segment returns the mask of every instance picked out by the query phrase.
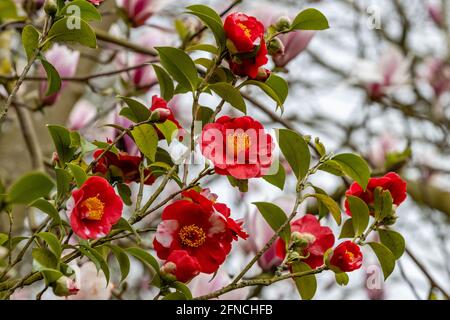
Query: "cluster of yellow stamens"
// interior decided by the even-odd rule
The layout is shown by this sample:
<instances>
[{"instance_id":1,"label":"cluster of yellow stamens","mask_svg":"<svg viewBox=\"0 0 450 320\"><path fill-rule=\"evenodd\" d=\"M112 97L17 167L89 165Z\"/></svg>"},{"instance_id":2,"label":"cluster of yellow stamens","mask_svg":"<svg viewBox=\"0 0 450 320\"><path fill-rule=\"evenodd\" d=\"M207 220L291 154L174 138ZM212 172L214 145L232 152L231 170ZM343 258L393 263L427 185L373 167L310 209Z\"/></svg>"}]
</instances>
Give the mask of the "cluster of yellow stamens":
<instances>
[{"instance_id":1,"label":"cluster of yellow stamens","mask_svg":"<svg viewBox=\"0 0 450 320\"><path fill-rule=\"evenodd\" d=\"M206 235L202 228L201 228L194 224L186 226L185 226L180 229L179 234L180 239L182 243L183 244L187 246L194 247L198 247L202 245L205 241L206 239Z\"/></svg>"},{"instance_id":2,"label":"cluster of yellow stamens","mask_svg":"<svg viewBox=\"0 0 450 320\"><path fill-rule=\"evenodd\" d=\"M251 37L251 30L246 26L242 23L237 23L238 26L243 30L245 35L249 38Z\"/></svg>"},{"instance_id":3,"label":"cluster of yellow stamens","mask_svg":"<svg viewBox=\"0 0 450 320\"><path fill-rule=\"evenodd\" d=\"M349 261L353 261L355 258L353 253L349 251L346 250L345 252L345 256Z\"/></svg>"},{"instance_id":4,"label":"cluster of yellow stamens","mask_svg":"<svg viewBox=\"0 0 450 320\"><path fill-rule=\"evenodd\" d=\"M230 150L233 150L235 155L236 154L240 153L239 152L247 150L250 147L251 143L249 135L245 133L234 133L236 134L228 135L227 140L227 146L233 148Z\"/></svg>"},{"instance_id":5,"label":"cluster of yellow stamens","mask_svg":"<svg viewBox=\"0 0 450 320\"><path fill-rule=\"evenodd\" d=\"M81 203L82 207L86 208L87 212L85 216L86 219L91 220L101 220L104 213L104 203L96 196L94 197L92 197L88 198Z\"/></svg>"}]
</instances>

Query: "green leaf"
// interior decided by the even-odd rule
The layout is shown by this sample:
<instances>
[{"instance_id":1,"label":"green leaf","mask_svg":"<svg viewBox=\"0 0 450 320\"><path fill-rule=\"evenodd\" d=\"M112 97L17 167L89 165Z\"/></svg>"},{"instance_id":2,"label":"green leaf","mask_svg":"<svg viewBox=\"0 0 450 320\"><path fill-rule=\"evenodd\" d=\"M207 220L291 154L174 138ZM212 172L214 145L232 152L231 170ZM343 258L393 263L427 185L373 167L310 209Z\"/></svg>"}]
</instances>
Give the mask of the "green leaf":
<instances>
[{"instance_id":1,"label":"green leaf","mask_svg":"<svg viewBox=\"0 0 450 320\"><path fill-rule=\"evenodd\" d=\"M285 79L273 73L271 73L269 77L265 82L265 84L271 88L276 93L280 100L281 101L281 105L283 105L288 95L289 86Z\"/></svg>"},{"instance_id":2,"label":"green leaf","mask_svg":"<svg viewBox=\"0 0 450 320\"><path fill-rule=\"evenodd\" d=\"M332 160L328 160L323 163L323 164L319 166L319 170L321 170L327 172L336 176L345 176L345 174L342 170L342 168L339 164L338 162Z\"/></svg>"},{"instance_id":3,"label":"green leaf","mask_svg":"<svg viewBox=\"0 0 450 320\"><path fill-rule=\"evenodd\" d=\"M34 26L30 25L26 25L23 30L22 33L22 43L25 50L28 61L30 61L31 58L38 49L40 33L39 32Z\"/></svg>"},{"instance_id":4,"label":"green leaf","mask_svg":"<svg viewBox=\"0 0 450 320\"><path fill-rule=\"evenodd\" d=\"M88 178L86 172L79 166L75 164L71 163L69 163L68 166L73 176L74 177L78 187L81 187L83 184L87 179Z\"/></svg>"},{"instance_id":5,"label":"green leaf","mask_svg":"<svg viewBox=\"0 0 450 320\"><path fill-rule=\"evenodd\" d=\"M161 96L164 100L169 101L171 100L174 94L174 86L172 78L170 76L165 69L164 69L158 65L154 64L152 64L153 67L159 83Z\"/></svg>"},{"instance_id":6,"label":"green leaf","mask_svg":"<svg viewBox=\"0 0 450 320\"><path fill-rule=\"evenodd\" d=\"M119 155L119 150L113 145L112 147L110 143L99 141L93 141L92 144L103 150L108 150L108 151L113 153L117 155Z\"/></svg>"},{"instance_id":7,"label":"green leaf","mask_svg":"<svg viewBox=\"0 0 450 320\"><path fill-rule=\"evenodd\" d=\"M108 244L107 246L109 247L115 256L119 265L121 272L121 278L120 282L123 282L127 277L129 273L130 269L130 262L128 256L124 250L118 246L116 245Z\"/></svg>"},{"instance_id":8,"label":"green leaf","mask_svg":"<svg viewBox=\"0 0 450 320\"><path fill-rule=\"evenodd\" d=\"M202 126L203 126L210 122L211 118L214 113L214 109L213 111L211 108L203 106L200 106L198 109L196 117L196 120L198 120L202 122Z\"/></svg>"},{"instance_id":9,"label":"green leaf","mask_svg":"<svg viewBox=\"0 0 450 320\"><path fill-rule=\"evenodd\" d=\"M384 190L381 195L381 205L380 215L375 217L377 218L375 219L381 220L380 221L389 216L392 215L393 207L393 200L391 195L389 191L388 190Z\"/></svg>"},{"instance_id":10,"label":"green leaf","mask_svg":"<svg viewBox=\"0 0 450 320\"><path fill-rule=\"evenodd\" d=\"M130 120L134 122L142 122L147 121L150 117L151 113L147 107L138 101L137 100L126 97L119 96L119 98L123 101L128 105L129 109L125 108L121 109L120 115L127 117Z\"/></svg>"},{"instance_id":11,"label":"green leaf","mask_svg":"<svg viewBox=\"0 0 450 320\"><path fill-rule=\"evenodd\" d=\"M17 18L18 16L16 5L13 0L1 0L0 3L0 22L8 21L8 20Z\"/></svg>"},{"instance_id":12,"label":"green leaf","mask_svg":"<svg viewBox=\"0 0 450 320\"><path fill-rule=\"evenodd\" d=\"M175 281L170 285L185 296L187 300L192 300L192 294L190 290L184 283L177 281Z\"/></svg>"},{"instance_id":13,"label":"green leaf","mask_svg":"<svg viewBox=\"0 0 450 320\"><path fill-rule=\"evenodd\" d=\"M183 51L179 49L171 47L157 47L156 50L158 51L162 65L171 76L182 86L186 88L190 88L192 91L196 89L199 82L197 71L194 63L190 57Z\"/></svg>"},{"instance_id":14,"label":"green leaf","mask_svg":"<svg viewBox=\"0 0 450 320\"><path fill-rule=\"evenodd\" d=\"M49 217L59 224L61 223L61 219L57 210L53 204L52 204L48 201L44 199L37 199L37 200L31 203L30 206L36 208L49 215Z\"/></svg>"},{"instance_id":15,"label":"green leaf","mask_svg":"<svg viewBox=\"0 0 450 320\"><path fill-rule=\"evenodd\" d=\"M254 202L253 204L257 206L258 209L261 213L264 218L270 226L275 232L287 221L287 217L283 210L274 204L266 202ZM286 226L280 234L280 236L285 242L287 245L290 241L291 232L290 228L290 224L287 224Z\"/></svg>"},{"instance_id":16,"label":"green leaf","mask_svg":"<svg viewBox=\"0 0 450 320\"><path fill-rule=\"evenodd\" d=\"M348 218L344 223L341 229L341 232L339 236L339 239L348 238L353 238L355 237L355 233L353 225L352 218Z\"/></svg>"},{"instance_id":17,"label":"green leaf","mask_svg":"<svg viewBox=\"0 0 450 320\"><path fill-rule=\"evenodd\" d=\"M69 172L59 168L55 168L56 179L57 191L57 200L60 200L61 198L66 196L70 189L70 183L72 179L72 177Z\"/></svg>"},{"instance_id":18,"label":"green leaf","mask_svg":"<svg viewBox=\"0 0 450 320\"><path fill-rule=\"evenodd\" d=\"M279 146L284 156L290 165L294 173L298 179L303 179L306 175L309 169L310 161L311 156L309 150L308 145L302 136L291 130L287 129L278 129L278 135L277 135Z\"/></svg>"},{"instance_id":19,"label":"green leaf","mask_svg":"<svg viewBox=\"0 0 450 320\"><path fill-rule=\"evenodd\" d=\"M167 120L165 122L161 123L156 123L155 125L158 129L163 135L169 145L171 143L173 138L177 136L178 128L176 124L173 121Z\"/></svg>"},{"instance_id":20,"label":"green leaf","mask_svg":"<svg viewBox=\"0 0 450 320\"><path fill-rule=\"evenodd\" d=\"M387 247L393 254L396 260L397 259L398 260L403 254L405 250L405 241L402 235L396 231L384 229L378 229L378 235L379 233L381 243Z\"/></svg>"},{"instance_id":21,"label":"green leaf","mask_svg":"<svg viewBox=\"0 0 450 320\"><path fill-rule=\"evenodd\" d=\"M318 193L316 194L306 195L309 197L313 197L315 198L324 205L326 206L326 207L330 212L337 224L340 225L341 223L341 212L339 206L331 197L326 194L322 194Z\"/></svg>"},{"instance_id":22,"label":"green leaf","mask_svg":"<svg viewBox=\"0 0 450 320\"><path fill-rule=\"evenodd\" d=\"M127 220L123 218L120 218L118 222L114 225L112 229L121 231L124 230L124 231L128 231L134 234L136 238L140 241L140 236Z\"/></svg>"},{"instance_id":23,"label":"green leaf","mask_svg":"<svg viewBox=\"0 0 450 320\"><path fill-rule=\"evenodd\" d=\"M132 205L131 196L131 190L128 185L123 183L119 183L118 185L117 183L117 189L120 196L125 205L130 206Z\"/></svg>"},{"instance_id":24,"label":"green leaf","mask_svg":"<svg viewBox=\"0 0 450 320\"><path fill-rule=\"evenodd\" d=\"M262 90L272 99L276 102L277 106L278 107L282 107L284 102L284 101L275 90L263 82L254 80L246 80L238 87L242 87L246 85L251 85L259 87Z\"/></svg>"},{"instance_id":25,"label":"green leaf","mask_svg":"<svg viewBox=\"0 0 450 320\"><path fill-rule=\"evenodd\" d=\"M8 235L4 233L0 233L0 246L2 246L8 239Z\"/></svg>"},{"instance_id":26,"label":"green leaf","mask_svg":"<svg viewBox=\"0 0 450 320\"><path fill-rule=\"evenodd\" d=\"M341 286L345 286L347 285L349 281L349 277L347 273L343 272L341 273L335 273L335 275L336 283Z\"/></svg>"},{"instance_id":27,"label":"green leaf","mask_svg":"<svg viewBox=\"0 0 450 320\"><path fill-rule=\"evenodd\" d=\"M55 269L47 268L42 268L40 271L44 278L46 285L49 285L55 282L61 277L63 276L63 273L60 271Z\"/></svg>"},{"instance_id":28,"label":"green leaf","mask_svg":"<svg viewBox=\"0 0 450 320\"><path fill-rule=\"evenodd\" d=\"M378 259L384 275L384 280L386 280L395 268L395 257L393 253L384 245L379 243L373 242L368 243L368 244L372 249L376 255Z\"/></svg>"},{"instance_id":29,"label":"green leaf","mask_svg":"<svg viewBox=\"0 0 450 320\"><path fill-rule=\"evenodd\" d=\"M160 268L159 264L157 261L151 254L144 250L138 247L131 247L124 250L126 251L126 252L139 260L145 264L150 267L157 273L159 272L159 268Z\"/></svg>"},{"instance_id":30,"label":"green leaf","mask_svg":"<svg viewBox=\"0 0 450 320\"><path fill-rule=\"evenodd\" d=\"M53 140L59 159L61 166L70 161L73 157L76 151L76 148L71 147L71 136L69 130L61 126L53 125L47 125L47 127Z\"/></svg>"},{"instance_id":31,"label":"green leaf","mask_svg":"<svg viewBox=\"0 0 450 320\"><path fill-rule=\"evenodd\" d=\"M347 153L345 154L339 154L332 158L333 161L337 162L340 166L343 172L344 172L353 179L360 184L361 187L365 190L367 186L370 175L370 170L366 161L356 154Z\"/></svg>"},{"instance_id":32,"label":"green leaf","mask_svg":"<svg viewBox=\"0 0 450 320\"><path fill-rule=\"evenodd\" d=\"M37 234L37 236L47 243L50 249L57 258L60 258L62 251L62 249L59 240L53 233L47 232L42 232Z\"/></svg>"},{"instance_id":33,"label":"green leaf","mask_svg":"<svg viewBox=\"0 0 450 320\"><path fill-rule=\"evenodd\" d=\"M192 51L203 51L211 53L215 55L218 53L218 48L215 46L214 45L201 43L202 44L197 44L190 46L185 49L185 51L189 52Z\"/></svg>"},{"instance_id":34,"label":"green leaf","mask_svg":"<svg viewBox=\"0 0 450 320\"><path fill-rule=\"evenodd\" d=\"M239 90L234 87L230 84L225 82L218 82L207 86L213 91L220 97L234 107L245 114L246 114L246 106L245 102L240 93Z\"/></svg>"},{"instance_id":35,"label":"green leaf","mask_svg":"<svg viewBox=\"0 0 450 320\"><path fill-rule=\"evenodd\" d=\"M324 30L329 28L329 24L327 18L319 11L316 9L311 8L304 10L297 15L292 23L291 28L293 30Z\"/></svg>"},{"instance_id":36,"label":"green leaf","mask_svg":"<svg viewBox=\"0 0 450 320\"><path fill-rule=\"evenodd\" d=\"M87 257L95 264L97 271L97 272L101 269L103 272L105 276L107 285L109 284L110 274L109 266L108 265L106 261L100 253L94 249L86 245L81 245L79 248L80 252Z\"/></svg>"},{"instance_id":37,"label":"green leaf","mask_svg":"<svg viewBox=\"0 0 450 320\"><path fill-rule=\"evenodd\" d=\"M263 179L273 185L277 187L281 190L285 189L284 188L286 176L285 171L283 165L278 162L278 163L274 164L278 166L278 170L275 174L263 176Z\"/></svg>"},{"instance_id":38,"label":"green leaf","mask_svg":"<svg viewBox=\"0 0 450 320\"><path fill-rule=\"evenodd\" d=\"M248 192L248 180L246 179L237 179L229 175L228 174L227 178L230 183L231 186L236 187L237 187L240 192Z\"/></svg>"},{"instance_id":39,"label":"green leaf","mask_svg":"<svg viewBox=\"0 0 450 320\"><path fill-rule=\"evenodd\" d=\"M186 8L191 11L189 13L194 15L198 17L212 32L215 38L217 44L220 48L224 48L225 44L226 37L221 18L214 10L207 6L203 5L193 5Z\"/></svg>"},{"instance_id":40,"label":"green leaf","mask_svg":"<svg viewBox=\"0 0 450 320\"><path fill-rule=\"evenodd\" d=\"M50 29L46 39L46 46L53 42L76 42L82 45L95 49L97 46L96 35L92 28L83 20L76 16L69 16L61 19L55 22ZM79 28L76 27L79 25Z\"/></svg>"},{"instance_id":41,"label":"green leaf","mask_svg":"<svg viewBox=\"0 0 450 320\"><path fill-rule=\"evenodd\" d=\"M186 296L182 293L178 291L174 291L176 292L172 292L164 296L163 300L188 300Z\"/></svg>"},{"instance_id":42,"label":"green leaf","mask_svg":"<svg viewBox=\"0 0 450 320\"><path fill-rule=\"evenodd\" d=\"M352 214L352 221L356 237L363 234L367 227L369 222L369 209L364 201L357 197L353 196L347 196L347 200Z\"/></svg>"},{"instance_id":43,"label":"green leaf","mask_svg":"<svg viewBox=\"0 0 450 320\"><path fill-rule=\"evenodd\" d=\"M24 175L20 178L13 184L9 190L7 198L7 202L15 204L28 204L34 201L39 198L47 196L54 187L54 183L48 176L41 172L31 172Z\"/></svg>"},{"instance_id":44,"label":"green leaf","mask_svg":"<svg viewBox=\"0 0 450 320\"><path fill-rule=\"evenodd\" d=\"M101 16L96 7L90 3L84 0L74 0L74 1L67 3L61 10L59 14L61 16L69 16L73 15L77 13L76 9L72 6L77 6L81 15L81 19L88 21L101 21Z\"/></svg>"},{"instance_id":45,"label":"green leaf","mask_svg":"<svg viewBox=\"0 0 450 320\"><path fill-rule=\"evenodd\" d=\"M42 66L43 66L46 72L47 78L47 89L45 95L45 96L49 96L59 91L61 87L61 79L58 72L55 68L54 66L44 59L41 59Z\"/></svg>"},{"instance_id":46,"label":"green leaf","mask_svg":"<svg viewBox=\"0 0 450 320\"><path fill-rule=\"evenodd\" d=\"M294 278L295 283L298 291L300 295L303 300L309 300L313 298L317 289L317 284L316 279L314 274L308 275ZM303 262L298 262L296 261L291 264L292 273L305 272L311 270L311 269L307 264Z\"/></svg>"},{"instance_id":47,"label":"green leaf","mask_svg":"<svg viewBox=\"0 0 450 320\"><path fill-rule=\"evenodd\" d=\"M132 128L131 132L136 144L141 152L148 158L153 162L155 161L155 156L157 149L158 140L158 136L155 130L152 125L147 124L143 124Z\"/></svg>"},{"instance_id":48,"label":"green leaf","mask_svg":"<svg viewBox=\"0 0 450 320\"><path fill-rule=\"evenodd\" d=\"M49 250L44 248L35 248L32 250L33 264L33 269L37 271L40 271L45 268L53 269L57 269L58 265L58 260L56 256Z\"/></svg>"}]
</instances>

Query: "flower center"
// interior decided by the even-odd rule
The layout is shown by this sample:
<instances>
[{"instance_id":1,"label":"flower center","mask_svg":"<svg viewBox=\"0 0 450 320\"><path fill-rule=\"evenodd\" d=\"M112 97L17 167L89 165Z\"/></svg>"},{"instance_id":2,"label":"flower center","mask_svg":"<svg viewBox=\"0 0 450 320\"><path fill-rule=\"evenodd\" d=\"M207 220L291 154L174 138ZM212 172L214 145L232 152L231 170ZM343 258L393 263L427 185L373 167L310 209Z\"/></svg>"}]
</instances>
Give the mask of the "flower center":
<instances>
[{"instance_id":1,"label":"flower center","mask_svg":"<svg viewBox=\"0 0 450 320\"><path fill-rule=\"evenodd\" d=\"M251 37L251 30L246 26L242 23L237 23L238 26L243 30L245 35L249 38Z\"/></svg>"},{"instance_id":2,"label":"flower center","mask_svg":"<svg viewBox=\"0 0 450 320\"><path fill-rule=\"evenodd\" d=\"M104 213L104 204L97 196L93 197L91 197L83 201L81 205L87 210L84 214L84 218L90 220L97 220L95 221L101 220Z\"/></svg>"},{"instance_id":3,"label":"flower center","mask_svg":"<svg viewBox=\"0 0 450 320\"><path fill-rule=\"evenodd\" d=\"M247 150L250 146L251 144L249 135L245 133L234 133L236 134L229 135L228 138L227 144L234 152L234 154L238 154L239 152Z\"/></svg>"},{"instance_id":4,"label":"flower center","mask_svg":"<svg viewBox=\"0 0 450 320\"><path fill-rule=\"evenodd\" d=\"M183 244L190 247L198 247L202 245L205 241L206 239L205 231L204 233L203 229L194 224L191 225L182 227L179 232L179 236L181 240L182 244Z\"/></svg>"},{"instance_id":5,"label":"flower center","mask_svg":"<svg viewBox=\"0 0 450 320\"><path fill-rule=\"evenodd\" d=\"M353 261L355 258L353 253L349 251L346 251L345 254L346 258L350 261Z\"/></svg>"}]
</instances>

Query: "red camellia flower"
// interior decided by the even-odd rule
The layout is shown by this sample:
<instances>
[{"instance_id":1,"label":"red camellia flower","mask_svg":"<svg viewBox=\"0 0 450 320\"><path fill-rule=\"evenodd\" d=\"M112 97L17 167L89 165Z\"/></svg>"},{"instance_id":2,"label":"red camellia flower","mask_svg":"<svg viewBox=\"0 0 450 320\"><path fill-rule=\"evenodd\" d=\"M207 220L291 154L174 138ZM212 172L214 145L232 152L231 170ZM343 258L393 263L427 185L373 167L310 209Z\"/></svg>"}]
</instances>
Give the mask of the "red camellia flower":
<instances>
[{"instance_id":1,"label":"red camellia flower","mask_svg":"<svg viewBox=\"0 0 450 320\"><path fill-rule=\"evenodd\" d=\"M334 250L332 256L330 260L330 264L334 266L339 268L343 272L350 272L358 269L361 267L362 263L363 256L359 247L359 246L351 241L345 241L337 246Z\"/></svg>"},{"instance_id":2,"label":"red camellia flower","mask_svg":"<svg viewBox=\"0 0 450 320\"><path fill-rule=\"evenodd\" d=\"M95 239L106 235L110 232L112 225L118 222L122 214L123 203L120 197L115 193L114 188L110 185L106 179L96 176L92 176L87 179L80 188L72 191L72 197L67 204L67 210L72 228L75 234L84 239Z\"/></svg>"},{"instance_id":3,"label":"red camellia flower","mask_svg":"<svg viewBox=\"0 0 450 320\"><path fill-rule=\"evenodd\" d=\"M314 269L323 265L323 256L326 251L333 246L335 239L331 229L328 227L321 226L318 220L314 215L308 214L299 219L292 222L291 225L291 229L292 235L305 240L305 245L301 250L300 254L308 257L302 261L306 263L313 269ZM282 239L278 239L276 244L277 248L277 254L280 258L284 259L286 255L286 247L285 243Z\"/></svg>"},{"instance_id":4,"label":"red camellia flower","mask_svg":"<svg viewBox=\"0 0 450 320\"><path fill-rule=\"evenodd\" d=\"M268 52L264 38L264 27L262 23L255 18L241 13L232 13L225 19L224 28L228 41L227 45L231 56L228 60L232 72L240 76L247 76L253 79L257 78L259 69L268 62L267 56Z\"/></svg>"},{"instance_id":5,"label":"red camellia flower","mask_svg":"<svg viewBox=\"0 0 450 320\"><path fill-rule=\"evenodd\" d=\"M150 111L158 111L161 116L162 116L164 120L169 120L173 122L177 127L179 130L179 134L183 130L182 126L180 124L175 118L173 112L168 106L166 101L156 95L155 94L152 98L152 106L150 107ZM164 137L162 133L156 128L155 128L157 131L159 139L164 139ZM182 136L180 134L180 140L182 140Z\"/></svg>"},{"instance_id":6,"label":"red camellia flower","mask_svg":"<svg viewBox=\"0 0 450 320\"><path fill-rule=\"evenodd\" d=\"M271 136L265 133L263 126L259 122L248 116L233 118L226 116L222 116L213 123L208 124L203 128L201 146L202 154L213 162L216 174L225 175L230 175L238 179L246 179L260 177L267 173L272 163L272 151L274 147Z\"/></svg>"},{"instance_id":7,"label":"red camellia flower","mask_svg":"<svg viewBox=\"0 0 450 320\"><path fill-rule=\"evenodd\" d=\"M139 156L131 156L124 152L119 152L118 154L108 151L98 161L93 170L94 173L99 173L105 176L115 177L119 176L124 183L140 182L140 176L139 167L143 159ZM147 178L144 183L150 185L154 183L155 179L150 170L144 169L144 176ZM94 159L98 159L105 150L99 149L94 152Z\"/></svg>"},{"instance_id":8,"label":"red camellia flower","mask_svg":"<svg viewBox=\"0 0 450 320\"><path fill-rule=\"evenodd\" d=\"M183 282L188 282L200 273L201 268L196 258L189 255L187 251L183 250L175 250L171 252L161 270L163 272L169 273L174 275L178 281Z\"/></svg>"},{"instance_id":9,"label":"red camellia flower","mask_svg":"<svg viewBox=\"0 0 450 320\"><path fill-rule=\"evenodd\" d=\"M188 255L197 260L200 267L200 272L207 273L214 273L224 261L231 249L231 242L238 237L247 238L248 236L242 229L240 224L231 218L229 209L224 204L216 203L215 200L208 199L208 194L207 190L201 193L194 190L190 190L182 193L183 199L176 201L165 208L162 214L162 221L158 226L153 244L159 258L164 259L168 259L172 252L176 250L182 250L186 251ZM178 265L180 269L182 264Z\"/></svg>"},{"instance_id":10,"label":"red camellia flower","mask_svg":"<svg viewBox=\"0 0 450 320\"><path fill-rule=\"evenodd\" d=\"M374 202L374 192L377 187L381 187L382 190L388 190L393 198L393 203L398 206L406 199L406 183L398 174L393 172L388 172L385 176L381 177L375 177L369 179L368 185L365 191L362 188L357 182L353 182L349 189L346 192L346 196L353 196L358 197L368 204L369 207L373 206ZM345 202L345 207L347 214L351 216L352 215L347 199Z\"/></svg>"}]
</instances>

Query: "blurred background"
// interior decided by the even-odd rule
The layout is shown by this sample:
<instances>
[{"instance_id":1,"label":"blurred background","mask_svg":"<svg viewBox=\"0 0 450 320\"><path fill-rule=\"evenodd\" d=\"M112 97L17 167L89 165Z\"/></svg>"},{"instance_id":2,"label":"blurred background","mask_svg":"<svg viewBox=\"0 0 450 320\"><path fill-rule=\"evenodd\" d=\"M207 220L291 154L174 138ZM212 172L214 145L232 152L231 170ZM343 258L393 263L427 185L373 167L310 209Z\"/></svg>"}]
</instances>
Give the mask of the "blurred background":
<instances>
[{"instance_id":1,"label":"blurred background","mask_svg":"<svg viewBox=\"0 0 450 320\"><path fill-rule=\"evenodd\" d=\"M32 70L18 94L8 118L0 132L0 179L5 187L24 172L43 166L51 167L53 148L45 124L60 124L81 132L86 138L105 141L115 135L113 128L101 127L106 123L121 123L116 95L138 96L147 105L159 90L152 68L145 64L154 60L151 48L160 45L180 46L182 37L194 33L201 28L197 20L183 14L185 6L201 3L209 5L219 11L242 11L255 16L268 26L282 16L293 16L304 8L315 7L322 11L329 20L331 29L319 32L301 31L283 36L284 53L270 62L270 68L289 80L290 90L283 114L276 110L272 101L263 97L257 89L245 91L248 114L262 121L267 128L293 127L303 134L319 137L328 149L337 152L349 151L360 153L369 163L376 175L395 170L408 182L408 201L399 208L396 228L406 239L407 251L399 261L392 276L384 283L376 258L366 251L363 269L350 273L350 284L339 288L332 274L318 274L319 289L314 299L446 299L450 290L450 139L448 134L450 122L450 2L446 0L435 1L415 0L339 0L307 1L293 0L193 1L147 0L145 10L136 11L127 1L104 0L100 7L104 19L96 26L100 49L94 50L76 47L55 46L45 54L65 80L61 92L54 96L43 98L45 90L45 73L39 68ZM271 230L257 213L252 201L273 201L288 211L293 205L294 177L289 177L284 193L261 179L250 181L249 192L244 194L231 187L225 177L215 177L204 184L230 206L234 217L244 218L252 239L237 244L213 281L207 276L196 277L190 285L195 296L224 286L271 236ZM2 23L0 27L0 99L5 99L7 85L23 70L26 60L20 41L21 23ZM148 277L136 263L126 288L111 285L107 288L87 290L84 297L148 299L156 294L147 287ZM246 289L231 293L227 298L296 299L298 295L291 281L284 281L267 288ZM337 201L341 201L347 187L341 179L320 172L313 176L314 183L329 192ZM42 21L41 1L16 0L19 12L38 26ZM169 103L182 123L190 122L190 98L180 94ZM271 272L278 262L269 252L249 274L255 276L263 272ZM34 222L28 218L29 212L23 208L17 214L16 233L26 229ZM14 298L31 298L40 289L31 287L18 291ZM314 203L306 203L299 213L314 212ZM7 218L0 216L0 231L5 232ZM137 151L126 140L124 146L130 154ZM213 42L211 34L203 33L202 40ZM30 150L26 146L36 142L40 150ZM157 222L157 216L142 222L147 225ZM223 114L239 114L235 110L224 108ZM99 277L93 272L86 272L86 279ZM203 100L204 105L218 102L213 98ZM80 269L89 269L89 265L79 261ZM323 222L338 230L332 220ZM150 248L152 240L150 236L145 241ZM147 196L152 193L152 186L146 189ZM125 72L109 73L131 67ZM174 190L175 185L166 190L167 194ZM46 293L45 298L55 298Z\"/></svg>"}]
</instances>

